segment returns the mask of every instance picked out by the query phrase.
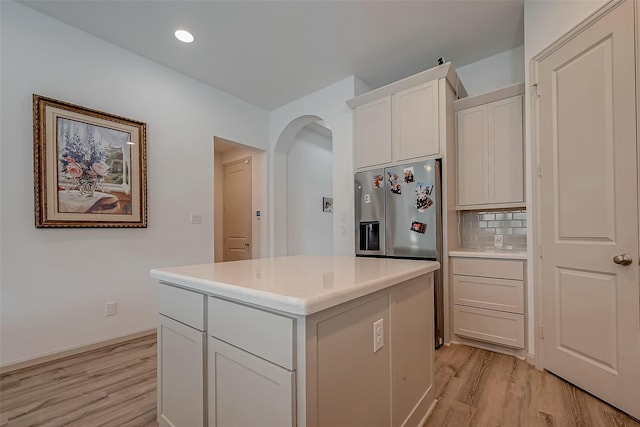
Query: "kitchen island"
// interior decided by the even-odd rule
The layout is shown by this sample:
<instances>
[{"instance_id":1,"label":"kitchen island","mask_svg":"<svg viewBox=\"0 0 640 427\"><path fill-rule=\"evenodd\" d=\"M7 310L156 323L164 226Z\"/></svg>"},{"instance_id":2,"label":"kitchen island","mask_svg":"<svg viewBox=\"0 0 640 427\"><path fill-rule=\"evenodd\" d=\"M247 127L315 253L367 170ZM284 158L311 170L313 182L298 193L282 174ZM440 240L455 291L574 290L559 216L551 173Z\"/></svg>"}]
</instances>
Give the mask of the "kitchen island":
<instances>
[{"instance_id":1,"label":"kitchen island","mask_svg":"<svg viewBox=\"0 0 640 427\"><path fill-rule=\"evenodd\" d=\"M374 258L327 256L293 256L157 269L151 271L151 276L160 281L158 292L158 421L161 426L300 426L421 426L434 401L433 372L433 272L440 268L438 262Z\"/></svg>"}]
</instances>

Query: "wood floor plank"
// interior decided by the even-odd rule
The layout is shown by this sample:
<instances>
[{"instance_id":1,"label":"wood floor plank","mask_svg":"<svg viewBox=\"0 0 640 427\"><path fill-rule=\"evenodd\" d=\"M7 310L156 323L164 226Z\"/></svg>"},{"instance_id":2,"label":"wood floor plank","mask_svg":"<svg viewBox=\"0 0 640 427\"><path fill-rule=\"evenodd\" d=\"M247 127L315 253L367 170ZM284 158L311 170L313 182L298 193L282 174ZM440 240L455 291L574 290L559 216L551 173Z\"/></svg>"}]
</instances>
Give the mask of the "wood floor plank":
<instances>
[{"instance_id":1,"label":"wood floor plank","mask_svg":"<svg viewBox=\"0 0 640 427\"><path fill-rule=\"evenodd\" d=\"M435 352L436 396L439 400L424 427L455 427L462 426L485 427L501 426L506 427L575 427L582 426L605 427L640 427L640 423L616 409L548 372L538 371L524 361L511 357L461 345L450 345L440 361L440 349Z\"/></svg>"},{"instance_id":2,"label":"wood floor plank","mask_svg":"<svg viewBox=\"0 0 640 427\"><path fill-rule=\"evenodd\" d=\"M152 335L11 373L0 375L0 427L157 427L156 414L156 336ZM462 345L442 346L435 354L435 389L438 402L424 427L592 427L640 427L640 423L600 400L548 372L538 371L523 361L512 357Z\"/></svg>"}]
</instances>

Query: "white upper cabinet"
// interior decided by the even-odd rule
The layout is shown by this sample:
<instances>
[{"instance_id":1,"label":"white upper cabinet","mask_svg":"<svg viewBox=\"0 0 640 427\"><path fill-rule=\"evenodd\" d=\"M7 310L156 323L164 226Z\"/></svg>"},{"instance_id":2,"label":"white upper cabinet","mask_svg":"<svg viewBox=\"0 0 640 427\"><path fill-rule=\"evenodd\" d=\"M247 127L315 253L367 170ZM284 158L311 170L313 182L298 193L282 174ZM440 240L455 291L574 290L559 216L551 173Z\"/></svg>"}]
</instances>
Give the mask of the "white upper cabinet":
<instances>
[{"instance_id":1,"label":"white upper cabinet","mask_svg":"<svg viewBox=\"0 0 640 427\"><path fill-rule=\"evenodd\" d=\"M479 106L458 112L456 116L457 123L458 193L458 205L470 205L487 203L488 197L488 147L487 110L485 106Z\"/></svg>"},{"instance_id":2,"label":"white upper cabinet","mask_svg":"<svg viewBox=\"0 0 640 427\"><path fill-rule=\"evenodd\" d=\"M451 112L453 99L466 96L466 92L454 69L447 63L364 94L346 102L354 111L354 165L356 170L395 165L426 158L442 157L444 152L441 130L446 128L447 111Z\"/></svg>"},{"instance_id":3,"label":"white upper cabinet","mask_svg":"<svg viewBox=\"0 0 640 427\"><path fill-rule=\"evenodd\" d=\"M392 128L391 119L391 96L387 96L357 107L354 114L355 136L356 143L355 150L356 167L359 168L390 163L392 159L391 144L391 132Z\"/></svg>"},{"instance_id":4,"label":"white upper cabinet","mask_svg":"<svg viewBox=\"0 0 640 427\"><path fill-rule=\"evenodd\" d=\"M410 89L399 92L393 96L393 106L392 111L394 159L400 161L438 154L440 151L438 113L438 81L435 80Z\"/></svg>"},{"instance_id":5,"label":"white upper cabinet","mask_svg":"<svg viewBox=\"0 0 640 427\"><path fill-rule=\"evenodd\" d=\"M457 168L458 208L503 207L525 206L524 193L523 128L523 95L517 95L461 109L456 114ZM467 99L464 103L472 105L473 99Z\"/></svg>"},{"instance_id":6,"label":"white upper cabinet","mask_svg":"<svg viewBox=\"0 0 640 427\"><path fill-rule=\"evenodd\" d=\"M523 138L523 96L517 96L488 104L488 132L490 137L489 152L489 203L524 203Z\"/></svg>"}]
</instances>

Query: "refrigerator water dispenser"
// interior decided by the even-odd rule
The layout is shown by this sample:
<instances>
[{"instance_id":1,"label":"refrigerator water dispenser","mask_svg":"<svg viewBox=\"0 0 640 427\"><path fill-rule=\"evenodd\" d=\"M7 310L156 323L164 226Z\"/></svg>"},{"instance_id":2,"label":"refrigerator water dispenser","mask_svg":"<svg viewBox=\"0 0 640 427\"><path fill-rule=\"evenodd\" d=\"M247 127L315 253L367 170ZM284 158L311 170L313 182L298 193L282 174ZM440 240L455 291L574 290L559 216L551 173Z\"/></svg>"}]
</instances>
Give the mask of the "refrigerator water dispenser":
<instances>
[{"instance_id":1,"label":"refrigerator water dispenser","mask_svg":"<svg viewBox=\"0 0 640 427\"><path fill-rule=\"evenodd\" d=\"M380 251L380 225L378 221L373 221L371 222L361 222L359 226L360 227L360 231L359 235L360 239L359 247L361 251Z\"/></svg>"}]
</instances>

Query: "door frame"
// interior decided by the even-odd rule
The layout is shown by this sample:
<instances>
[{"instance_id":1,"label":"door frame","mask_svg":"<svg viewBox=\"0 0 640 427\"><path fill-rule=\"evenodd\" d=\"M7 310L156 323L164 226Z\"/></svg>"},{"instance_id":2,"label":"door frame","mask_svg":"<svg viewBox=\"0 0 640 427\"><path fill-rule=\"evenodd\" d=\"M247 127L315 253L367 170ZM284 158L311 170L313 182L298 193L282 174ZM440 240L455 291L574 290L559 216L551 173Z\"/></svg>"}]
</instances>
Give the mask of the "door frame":
<instances>
[{"instance_id":1,"label":"door frame","mask_svg":"<svg viewBox=\"0 0 640 427\"><path fill-rule=\"evenodd\" d=\"M530 93L529 97L531 116L531 158L529 163L532 179L532 202L531 217L534 229L531 235L533 239L532 249L532 264L534 287L534 313L529 312L529 316L533 315L535 351L534 362L536 369L541 370L545 369L544 356L542 350L544 344L542 339L543 333L541 321L543 300L542 291L542 242L541 229L542 211L541 197L540 128L539 114L540 116L538 88L540 63L548 57L602 18L626 0L610 0L592 13L546 48L531 59L530 66ZM636 49L638 49L639 38L638 33L638 5L636 0L628 0L633 2L635 11ZM640 133L640 123L637 119L636 145L638 145L637 137ZM639 83L640 72L636 71L636 78ZM636 92L636 106L640 99ZM637 174L638 181L640 184L640 174Z\"/></svg>"}]
</instances>

